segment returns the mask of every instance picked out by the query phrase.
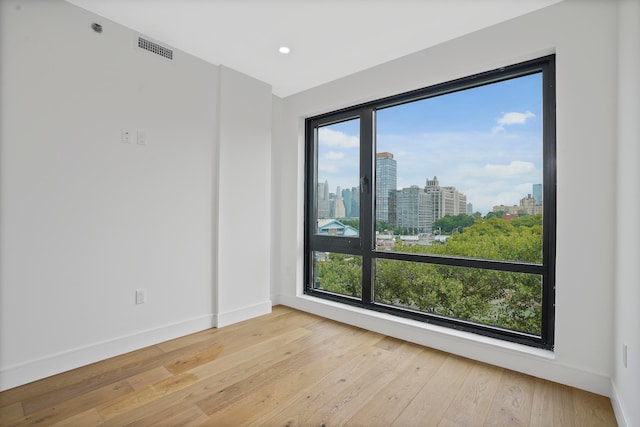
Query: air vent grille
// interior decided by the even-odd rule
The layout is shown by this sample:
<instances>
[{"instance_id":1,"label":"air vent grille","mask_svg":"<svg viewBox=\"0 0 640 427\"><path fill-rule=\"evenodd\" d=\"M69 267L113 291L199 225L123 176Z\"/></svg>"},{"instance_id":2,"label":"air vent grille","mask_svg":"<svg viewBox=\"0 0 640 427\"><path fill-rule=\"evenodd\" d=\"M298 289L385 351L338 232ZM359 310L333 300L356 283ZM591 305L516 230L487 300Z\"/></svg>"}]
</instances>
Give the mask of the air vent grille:
<instances>
[{"instance_id":1,"label":"air vent grille","mask_svg":"<svg viewBox=\"0 0 640 427\"><path fill-rule=\"evenodd\" d=\"M138 36L138 47L140 48L161 56L170 60L173 60L173 51L165 47L151 41Z\"/></svg>"}]
</instances>

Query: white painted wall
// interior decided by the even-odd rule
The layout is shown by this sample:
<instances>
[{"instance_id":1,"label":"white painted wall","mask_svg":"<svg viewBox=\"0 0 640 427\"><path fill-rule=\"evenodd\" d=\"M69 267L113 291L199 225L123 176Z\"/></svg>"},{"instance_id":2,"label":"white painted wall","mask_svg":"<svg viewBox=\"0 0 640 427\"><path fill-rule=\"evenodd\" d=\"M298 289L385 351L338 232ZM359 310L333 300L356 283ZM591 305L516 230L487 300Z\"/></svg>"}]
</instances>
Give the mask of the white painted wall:
<instances>
[{"instance_id":1,"label":"white painted wall","mask_svg":"<svg viewBox=\"0 0 640 427\"><path fill-rule=\"evenodd\" d=\"M622 0L620 4L619 17L619 35L618 88L619 92L618 109L617 201L616 206L617 242L615 250L616 269L614 322L615 326L615 335L613 357L612 400L620 426L640 426L640 242L640 129L640 0ZM623 345L627 345L627 367L623 365Z\"/></svg>"},{"instance_id":2,"label":"white painted wall","mask_svg":"<svg viewBox=\"0 0 640 427\"><path fill-rule=\"evenodd\" d=\"M177 51L172 62L136 48L134 32L59 0L25 1L3 0L0 26L1 60L0 256L0 389L4 389L130 350L212 326L215 304L212 284L214 176L218 79L219 68ZM147 289L147 304L134 305L134 289ZM131 144L121 143L121 131L126 126L134 136ZM135 144L137 129L146 131L147 147ZM98 35L89 27L96 21L103 24L104 32Z\"/></svg>"},{"instance_id":3,"label":"white painted wall","mask_svg":"<svg viewBox=\"0 0 640 427\"><path fill-rule=\"evenodd\" d=\"M609 395L612 360L613 306L614 226L612 208L615 204L617 53L617 3L568 1L542 10L373 68L284 99L282 107L283 123L281 134L273 143L273 167L281 176L273 190L280 203L273 206L280 230L277 253L281 284L279 302L343 321L455 353L603 394ZM309 116L541 56L557 52L557 146L558 196L556 345L554 354L435 327L341 306L303 296L303 118Z\"/></svg>"},{"instance_id":4,"label":"white painted wall","mask_svg":"<svg viewBox=\"0 0 640 427\"><path fill-rule=\"evenodd\" d=\"M283 118L282 117L282 98L273 94L272 107L272 143L282 135ZM271 282L270 289L270 293L272 301L278 298L280 292L281 276L281 272L279 267L280 257L276 256L272 256L270 260ZM282 231L280 227L283 225L280 220L279 216L272 215L270 224L271 230L271 237L270 254L276 254L280 247L279 237ZM288 184L283 179L283 175L280 169L273 166L279 164L280 160L272 156L271 159L271 189L279 189ZM288 196L281 191L272 191L271 206L273 207L272 212L277 210L282 203L282 198Z\"/></svg>"},{"instance_id":5,"label":"white painted wall","mask_svg":"<svg viewBox=\"0 0 640 427\"><path fill-rule=\"evenodd\" d=\"M272 96L271 86L221 65L219 139L220 163L218 167L218 248L217 252L218 286L217 326L222 326L271 312L270 287L271 167Z\"/></svg>"}]
</instances>

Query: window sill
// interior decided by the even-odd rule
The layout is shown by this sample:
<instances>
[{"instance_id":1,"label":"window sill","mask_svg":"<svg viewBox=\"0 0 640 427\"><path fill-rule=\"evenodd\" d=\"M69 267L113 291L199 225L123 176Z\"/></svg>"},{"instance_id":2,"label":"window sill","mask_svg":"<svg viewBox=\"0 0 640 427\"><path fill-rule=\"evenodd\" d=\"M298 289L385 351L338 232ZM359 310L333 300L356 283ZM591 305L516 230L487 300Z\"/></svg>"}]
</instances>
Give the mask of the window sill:
<instances>
[{"instance_id":1,"label":"window sill","mask_svg":"<svg viewBox=\"0 0 640 427\"><path fill-rule=\"evenodd\" d=\"M294 307L325 317L369 330L429 347L492 364L503 366L505 363L499 363L503 359L507 360L509 355L516 355L531 359L554 361L556 354L552 351L533 347L453 329L388 314L369 310L302 294L296 297ZM522 370L517 366L504 366L511 369Z\"/></svg>"}]
</instances>

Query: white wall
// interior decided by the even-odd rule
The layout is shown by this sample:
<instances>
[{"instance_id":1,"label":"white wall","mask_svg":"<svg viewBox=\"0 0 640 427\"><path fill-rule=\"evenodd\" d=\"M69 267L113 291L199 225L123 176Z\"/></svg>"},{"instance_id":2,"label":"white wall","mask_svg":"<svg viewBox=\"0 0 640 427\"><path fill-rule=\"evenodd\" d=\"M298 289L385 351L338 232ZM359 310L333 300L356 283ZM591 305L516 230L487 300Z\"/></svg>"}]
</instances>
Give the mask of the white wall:
<instances>
[{"instance_id":1,"label":"white wall","mask_svg":"<svg viewBox=\"0 0 640 427\"><path fill-rule=\"evenodd\" d=\"M617 11L615 3L567 1L539 11L283 99L283 129L273 145L273 167L281 176L273 190L280 203L274 206L274 217L279 219L280 237L277 253L281 284L278 301L329 317L455 353L603 394L609 395L612 358L614 216L611 209L615 202L616 76ZM368 312L302 296L303 212L303 118L358 103L445 81L548 54L557 52L557 146L558 196L556 346L553 353L524 347Z\"/></svg>"},{"instance_id":2,"label":"white wall","mask_svg":"<svg viewBox=\"0 0 640 427\"><path fill-rule=\"evenodd\" d=\"M271 193L270 189L271 157L272 97L271 86L221 65L219 152L220 163L218 167L218 233L217 250L218 287L217 326L223 326L271 311L270 288L270 259Z\"/></svg>"},{"instance_id":3,"label":"white wall","mask_svg":"<svg viewBox=\"0 0 640 427\"><path fill-rule=\"evenodd\" d=\"M273 95L272 108L272 153L274 153L273 141L276 141L282 134L282 127L283 123L282 114L282 100L280 97ZM271 256L270 262L271 280L270 292L272 301L278 298L281 283L280 256ZM278 215L272 215L270 224L271 230L271 239L270 254L277 254L280 247L279 235L280 237L282 232L281 228L282 224ZM271 157L271 189L279 189L288 184L283 179L283 175L277 166L281 160L275 155ZM287 193L272 190L272 195L271 200L272 212L277 210L282 203L282 199Z\"/></svg>"},{"instance_id":4,"label":"white wall","mask_svg":"<svg viewBox=\"0 0 640 427\"><path fill-rule=\"evenodd\" d=\"M640 426L640 343L640 197L640 95L640 2L636 0L622 0L619 12L619 70L618 133L617 198L615 219L617 226L615 300L615 332L613 366L613 389L612 400L620 426ZM623 365L623 345L627 345L627 367Z\"/></svg>"},{"instance_id":5,"label":"white wall","mask_svg":"<svg viewBox=\"0 0 640 427\"><path fill-rule=\"evenodd\" d=\"M2 35L1 257L0 387L5 388L178 335L213 325L212 252L213 171L218 68L177 51L172 62L135 48L135 33L61 1L24 2L2 1ZM146 288L148 301L143 305L134 305L134 289ZM132 144L121 143L121 128L127 128L134 134ZM136 129L145 131L148 146L136 144ZM89 26L96 20L102 23L105 31L98 35Z\"/></svg>"}]
</instances>

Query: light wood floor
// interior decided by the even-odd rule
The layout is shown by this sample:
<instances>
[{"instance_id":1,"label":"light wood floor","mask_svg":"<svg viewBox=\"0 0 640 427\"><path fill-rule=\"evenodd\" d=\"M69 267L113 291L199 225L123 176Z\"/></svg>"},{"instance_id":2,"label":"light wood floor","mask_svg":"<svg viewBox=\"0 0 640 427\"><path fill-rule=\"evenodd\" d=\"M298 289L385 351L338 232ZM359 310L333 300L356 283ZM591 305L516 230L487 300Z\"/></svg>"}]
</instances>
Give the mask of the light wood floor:
<instances>
[{"instance_id":1,"label":"light wood floor","mask_svg":"<svg viewBox=\"0 0 640 427\"><path fill-rule=\"evenodd\" d=\"M464 426L487 425L522 426L616 426L610 401L604 397L380 335L277 305L272 314L223 328L205 331L156 345L0 393L0 425L63 425L81 427L95 425L122 426L190 426L201 425L230 426L254 425L275 426Z\"/></svg>"}]
</instances>

